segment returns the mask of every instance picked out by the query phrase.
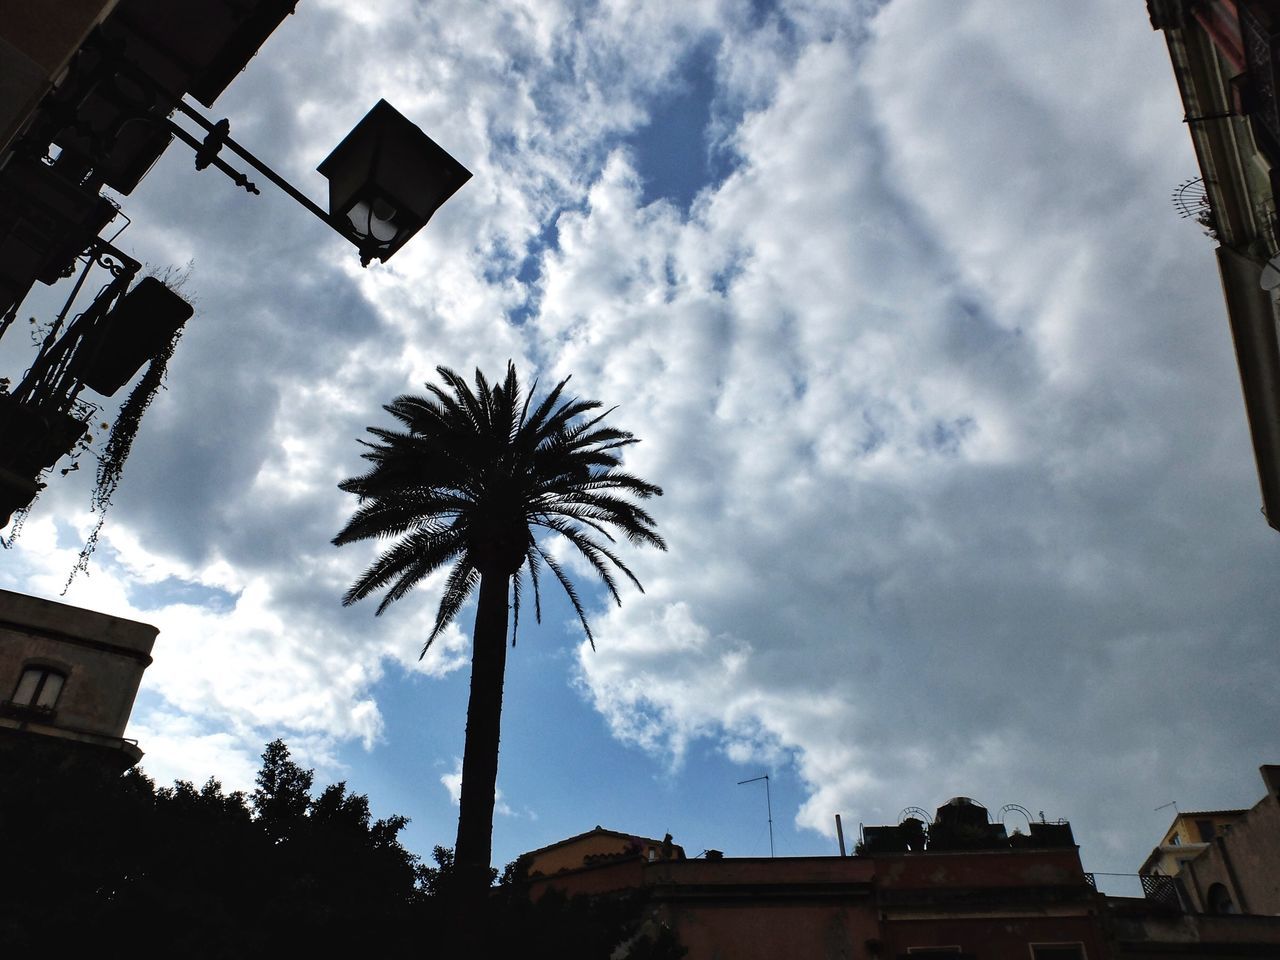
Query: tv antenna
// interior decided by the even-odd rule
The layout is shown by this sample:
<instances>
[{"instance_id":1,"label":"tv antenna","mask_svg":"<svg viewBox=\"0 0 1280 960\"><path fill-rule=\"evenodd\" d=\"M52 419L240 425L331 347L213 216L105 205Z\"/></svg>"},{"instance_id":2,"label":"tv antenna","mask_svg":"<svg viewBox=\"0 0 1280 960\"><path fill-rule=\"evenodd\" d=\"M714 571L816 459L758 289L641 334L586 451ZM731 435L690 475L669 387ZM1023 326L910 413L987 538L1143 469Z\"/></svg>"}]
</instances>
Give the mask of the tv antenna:
<instances>
[{"instance_id":1,"label":"tv antenna","mask_svg":"<svg viewBox=\"0 0 1280 960\"><path fill-rule=\"evenodd\" d=\"M1201 227L1205 235L1213 239L1219 239L1213 207L1204 182L1202 178L1196 177L1184 181L1174 190L1171 199L1181 218L1194 221Z\"/></svg>"},{"instance_id":2,"label":"tv antenna","mask_svg":"<svg viewBox=\"0 0 1280 960\"><path fill-rule=\"evenodd\" d=\"M927 811L918 806L908 806L901 811L898 816L898 824L901 825L906 819L913 818L927 825L932 825L932 818Z\"/></svg>"},{"instance_id":3,"label":"tv antenna","mask_svg":"<svg viewBox=\"0 0 1280 960\"><path fill-rule=\"evenodd\" d=\"M772 824L771 803L771 798L769 780L769 776L766 772L766 774L746 780L738 782L738 786L756 782L763 780L766 788L766 796L770 845L770 857L774 858L774 844Z\"/></svg>"},{"instance_id":4,"label":"tv antenna","mask_svg":"<svg viewBox=\"0 0 1280 960\"><path fill-rule=\"evenodd\" d=\"M1171 806L1174 808L1176 815L1179 812L1177 808L1177 802L1178 801L1174 800L1157 807L1153 809L1156 813L1160 810L1165 809Z\"/></svg>"}]
</instances>

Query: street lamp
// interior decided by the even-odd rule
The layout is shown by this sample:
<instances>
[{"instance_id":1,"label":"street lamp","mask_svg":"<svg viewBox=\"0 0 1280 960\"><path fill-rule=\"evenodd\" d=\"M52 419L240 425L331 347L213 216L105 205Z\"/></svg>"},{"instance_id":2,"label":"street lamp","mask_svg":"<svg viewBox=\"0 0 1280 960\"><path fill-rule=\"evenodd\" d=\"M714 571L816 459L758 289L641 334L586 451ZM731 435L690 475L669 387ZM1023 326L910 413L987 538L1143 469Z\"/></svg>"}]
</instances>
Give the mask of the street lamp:
<instances>
[{"instance_id":1,"label":"street lamp","mask_svg":"<svg viewBox=\"0 0 1280 960\"><path fill-rule=\"evenodd\" d=\"M215 166L248 192L258 194L258 187L223 158L226 148L359 248L363 265L390 258L471 175L469 171L385 100L380 100L317 168L329 180L330 208L324 210L231 137L229 120L211 121L186 100L182 83L175 84L164 66L170 62L126 31L123 36L94 34L84 46L69 79L58 88L27 136L36 159L50 142L62 149L58 161L65 175L83 185L93 179L127 195L175 136L194 150L197 170ZM180 46L202 49L198 31L185 30ZM174 115L181 113L200 127L203 135L179 124ZM196 94L206 106L213 100Z\"/></svg>"},{"instance_id":2,"label":"street lamp","mask_svg":"<svg viewBox=\"0 0 1280 960\"><path fill-rule=\"evenodd\" d=\"M164 120L172 132L196 151L196 169L215 166L248 192L258 194L259 188L218 156L224 146L360 249L362 265L367 266L374 258L384 262L405 244L470 177L472 173L385 100L380 100L316 169L329 180L329 211L321 208L229 136L229 121L210 121L181 99L173 105L206 130L203 142L168 117Z\"/></svg>"},{"instance_id":3,"label":"street lamp","mask_svg":"<svg viewBox=\"0 0 1280 960\"><path fill-rule=\"evenodd\" d=\"M469 171L385 100L380 100L316 169L329 180L329 216L338 232L348 231L365 256L386 260L428 221L437 209L472 176Z\"/></svg>"}]
</instances>

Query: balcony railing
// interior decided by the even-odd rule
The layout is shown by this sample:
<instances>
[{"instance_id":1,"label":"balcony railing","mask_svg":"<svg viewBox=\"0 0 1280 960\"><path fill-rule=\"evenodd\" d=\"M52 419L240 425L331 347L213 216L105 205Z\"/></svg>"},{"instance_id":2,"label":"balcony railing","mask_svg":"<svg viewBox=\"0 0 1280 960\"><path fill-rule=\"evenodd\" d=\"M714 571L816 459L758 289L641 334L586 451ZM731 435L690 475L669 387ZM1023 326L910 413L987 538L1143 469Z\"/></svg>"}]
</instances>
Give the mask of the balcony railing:
<instances>
[{"instance_id":1,"label":"balcony railing","mask_svg":"<svg viewBox=\"0 0 1280 960\"><path fill-rule=\"evenodd\" d=\"M0 702L0 716L25 722L52 723L56 715L56 710L52 707L44 707L23 703L18 703L7 699Z\"/></svg>"},{"instance_id":2,"label":"balcony railing","mask_svg":"<svg viewBox=\"0 0 1280 960\"><path fill-rule=\"evenodd\" d=\"M1139 896L1153 903L1177 909L1184 909L1184 903L1180 889L1180 881L1175 877L1111 873L1086 873L1085 878L1090 887L1098 892L1113 896ZM1099 878L1106 878L1099 882Z\"/></svg>"}]
</instances>

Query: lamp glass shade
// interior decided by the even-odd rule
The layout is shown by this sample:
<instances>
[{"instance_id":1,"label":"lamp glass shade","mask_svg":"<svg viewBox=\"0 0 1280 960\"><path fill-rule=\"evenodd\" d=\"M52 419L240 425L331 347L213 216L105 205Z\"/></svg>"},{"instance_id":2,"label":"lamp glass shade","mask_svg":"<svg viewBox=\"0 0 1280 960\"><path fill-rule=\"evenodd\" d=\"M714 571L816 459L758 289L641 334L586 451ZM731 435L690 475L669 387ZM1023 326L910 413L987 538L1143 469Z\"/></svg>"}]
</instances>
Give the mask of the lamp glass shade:
<instances>
[{"instance_id":1,"label":"lamp glass shade","mask_svg":"<svg viewBox=\"0 0 1280 960\"><path fill-rule=\"evenodd\" d=\"M316 168L329 182L329 212L331 221L368 256L385 261L424 225L437 209L472 176L470 172L387 102L381 99L322 163Z\"/></svg>"}]
</instances>

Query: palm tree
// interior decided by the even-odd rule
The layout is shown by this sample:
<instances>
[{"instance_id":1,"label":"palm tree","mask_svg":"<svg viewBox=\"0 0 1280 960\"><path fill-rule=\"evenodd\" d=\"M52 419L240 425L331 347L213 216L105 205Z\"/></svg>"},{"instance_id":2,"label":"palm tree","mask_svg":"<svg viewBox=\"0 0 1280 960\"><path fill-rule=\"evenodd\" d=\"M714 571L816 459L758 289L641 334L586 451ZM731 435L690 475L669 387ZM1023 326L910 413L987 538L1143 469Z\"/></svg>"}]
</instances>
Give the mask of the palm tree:
<instances>
[{"instance_id":1,"label":"palm tree","mask_svg":"<svg viewBox=\"0 0 1280 960\"><path fill-rule=\"evenodd\" d=\"M638 439L602 423L609 413L598 402L562 398L568 377L533 406L533 390L521 395L514 366L509 362L504 383L491 385L477 369L474 392L463 378L445 366L436 368L447 389L427 383L428 396L402 395L383 408L404 426L400 431L369 427L376 441L361 441L373 469L338 485L359 498L358 509L333 542L338 545L369 539L394 539L344 594L344 606L385 589L377 615L434 572L449 566L433 628L422 649L423 656L478 586L455 864L459 881L473 893L489 884L492 833L509 610L517 631L525 575L531 584L536 618L541 619L539 578L545 567L558 580L577 613L594 650L594 640L578 592L557 558L533 535L536 527L565 538L598 574L611 598L621 603L615 571L644 588L614 551L616 532L634 544L667 549L651 517L635 501L661 495L661 488L620 470L621 451Z\"/></svg>"}]
</instances>

